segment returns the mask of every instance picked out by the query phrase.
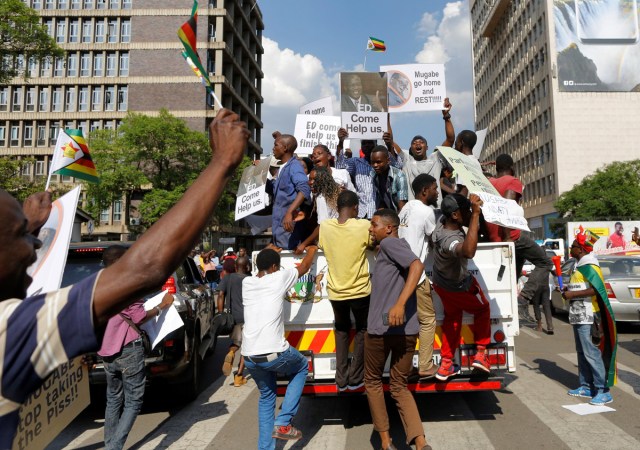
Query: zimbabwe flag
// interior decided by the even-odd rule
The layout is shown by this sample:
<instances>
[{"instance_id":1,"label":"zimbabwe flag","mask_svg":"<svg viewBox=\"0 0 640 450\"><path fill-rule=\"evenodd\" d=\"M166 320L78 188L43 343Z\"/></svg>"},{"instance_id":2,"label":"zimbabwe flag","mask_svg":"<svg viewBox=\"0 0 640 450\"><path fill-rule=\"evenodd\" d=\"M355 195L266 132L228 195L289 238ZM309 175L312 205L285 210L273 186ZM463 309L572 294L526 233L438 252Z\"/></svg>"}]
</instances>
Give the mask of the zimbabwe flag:
<instances>
[{"instance_id":1,"label":"zimbabwe flag","mask_svg":"<svg viewBox=\"0 0 640 450\"><path fill-rule=\"evenodd\" d=\"M99 179L95 165L91 157L88 146L81 130L75 129L68 129L59 131L50 172L66 176L70 176L94 183L99 183Z\"/></svg>"},{"instance_id":2,"label":"zimbabwe flag","mask_svg":"<svg viewBox=\"0 0 640 450\"><path fill-rule=\"evenodd\" d=\"M197 14L198 4L197 0L194 0L191 16L178 30L177 34L185 49L183 56L196 75L200 78L204 85L210 90L212 89L211 83L199 57L197 50Z\"/></svg>"},{"instance_id":3,"label":"zimbabwe flag","mask_svg":"<svg viewBox=\"0 0 640 450\"><path fill-rule=\"evenodd\" d=\"M369 37L368 43L367 45L367 49L378 52L384 52L386 51L386 47L384 41L381 40L373 37Z\"/></svg>"}]
</instances>

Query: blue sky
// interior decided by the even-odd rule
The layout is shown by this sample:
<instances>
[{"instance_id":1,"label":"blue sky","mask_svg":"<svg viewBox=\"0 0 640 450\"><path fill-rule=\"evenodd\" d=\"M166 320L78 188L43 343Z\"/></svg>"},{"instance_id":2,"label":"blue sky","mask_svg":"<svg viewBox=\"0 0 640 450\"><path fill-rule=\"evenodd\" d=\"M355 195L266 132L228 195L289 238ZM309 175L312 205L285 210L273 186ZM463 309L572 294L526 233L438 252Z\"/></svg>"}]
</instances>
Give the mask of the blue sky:
<instances>
[{"instance_id":1,"label":"blue sky","mask_svg":"<svg viewBox=\"0 0 640 450\"><path fill-rule=\"evenodd\" d=\"M284 133L293 133L296 112L302 104L330 95L335 97L335 113L339 113L338 94L339 73L345 71L362 71L367 38L371 36L384 40L387 47L386 53L367 52L367 71L377 71L380 65L419 63L445 63L447 92L453 105L452 115L456 132L466 128L474 129L471 50L468 1L416 0L404 0L400 2L351 0L259 0L265 24L263 39L265 50L263 59L264 80L262 118L265 126L262 136L262 143L265 153L270 153L272 146L271 132L277 129ZM426 136L430 149L444 141L444 124L439 112L391 114L395 140L404 148L408 148L411 138L417 134Z\"/></svg>"}]
</instances>

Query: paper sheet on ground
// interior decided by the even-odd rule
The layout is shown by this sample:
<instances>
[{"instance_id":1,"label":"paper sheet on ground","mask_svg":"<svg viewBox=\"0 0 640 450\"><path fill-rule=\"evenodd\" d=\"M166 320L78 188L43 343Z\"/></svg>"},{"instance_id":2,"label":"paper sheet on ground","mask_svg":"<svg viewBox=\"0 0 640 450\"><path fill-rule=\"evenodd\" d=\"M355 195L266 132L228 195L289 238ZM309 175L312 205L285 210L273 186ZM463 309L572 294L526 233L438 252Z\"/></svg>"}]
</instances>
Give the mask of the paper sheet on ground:
<instances>
[{"instance_id":1,"label":"paper sheet on ground","mask_svg":"<svg viewBox=\"0 0 640 450\"><path fill-rule=\"evenodd\" d=\"M478 160L470 156L465 155L452 148L439 146L437 149L446 159L453 168L457 175L459 182L467 187L470 193L474 193L481 197L484 203L482 207L483 214L487 222L496 224L510 228L526 231L530 231L527 220L524 216L524 209L513 200L503 198L482 172L482 169Z\"/></svg>"},{"instance_id":2,"label":"paper sheet on ground","mask_svg":"<svg viewBox=\"0 0 640 450\"><path fill-rule=\"evenodd\" d=\"M143 324L141 327L148 335L152 345L152 350L165 336L183 326L184 324L177 310L173 304L172 306L162 311L160 315L152 318ZM164 291L159 294L147 300L144 304L145 311L148 311L160 304L167 291Z\"/></svg>"},{"instance_id":3,"label":"paper sheet on ground","mask_svg":"<svg viewBox=\"0 0 640 450\"><path fill-rule=\"evenodd\" d=\"M587 403L582 403L580 404L566 405L562 405L562 407L571 411L579 415L586 415L599 413L610 412L615 412L616 410L610 407L602 405L591 405Z\"/></svg>"}]
</instances>

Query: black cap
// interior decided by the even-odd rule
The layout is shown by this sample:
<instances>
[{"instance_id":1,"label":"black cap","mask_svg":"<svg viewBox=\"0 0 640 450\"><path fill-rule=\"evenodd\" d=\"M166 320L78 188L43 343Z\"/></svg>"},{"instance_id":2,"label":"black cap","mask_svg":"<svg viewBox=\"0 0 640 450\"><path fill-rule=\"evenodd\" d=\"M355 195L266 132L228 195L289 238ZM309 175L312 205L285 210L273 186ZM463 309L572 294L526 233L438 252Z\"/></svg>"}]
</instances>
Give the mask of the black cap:
<instances>
[{"instance_id":1,"label":"black cap","mask_svg":"<svg viewBox=\"0 0 640 450\"><path fill-rule=\"evenodd\" d=\"M442 200L441 207L441 211L446 217L450 217L456 211L463 208L470 208L471 204L469 200L464 196L460 194L449 194Z\"/></svg>"},{"instance_id":2,"label":"black cap","mask_svg":"<svg viewBox=\"0 0 640 450\"><path fill-rule=\"evenodd\" d=\"M427 140L424 137L420 135L415 135L411 141L411 144L413 144L413 142L417 140L421 140L425 142L426 144Z\"/></svg>"}]
</instances>

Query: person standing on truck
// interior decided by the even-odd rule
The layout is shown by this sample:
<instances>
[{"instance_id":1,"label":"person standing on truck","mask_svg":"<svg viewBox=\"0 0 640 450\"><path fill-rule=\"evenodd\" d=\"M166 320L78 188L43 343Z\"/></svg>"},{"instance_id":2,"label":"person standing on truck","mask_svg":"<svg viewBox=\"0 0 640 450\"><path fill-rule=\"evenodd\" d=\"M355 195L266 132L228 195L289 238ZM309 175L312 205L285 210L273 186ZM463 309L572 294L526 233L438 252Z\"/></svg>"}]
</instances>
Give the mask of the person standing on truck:
<instances>
[{"instance_id":1,"label":"person standing on truck","mask_svg":"<svg viewBox=\"0 0 640 450\"><path fill-rule=\"evenodd\" d=\"M412 183L415 199L408 202L399 214L400 224L398 231L399 237L406 240L414 253L424 265L427 257L429 239L436 226L435 208L438 201L437 179L427 174L418 174ZM419 341L419 376L425 379L432 378L437 373L437 366L433 364L433 347L436 325L436 316L431 293L430 281L423 271L416 290L418 318L420 324Z\"/></svg>"},{"instance_id":2,"label":"person standing on truck","mask_svg":"<svg viewBox=\"0 0 640 450\"><path fill-rule=\"evenodd\" d=\"M247 256L239 256L235 261L235 272L224 277L220 283L217 304L218 312L224 311L225 299L228 299L229 309L233 317L235 324L230 336L232 342L229 347L229 351L225 357L222 368L223 375L228 377L231 373L236 351L241 348L242 342L242 331L244 323L244 314L243 307L242 286L243 280L250 275L250 265ZM246 379L243 375L245 366L244 359L240 357L238 370L234 377L234 386L239 387L247 383Z\"/></svg>"},{"instance_id":3,"label":"person standing on truck","mask_svg":"<svg viewBox=\"0 0 640 450\"><path fill-rule=\"evenodd\" d=\"M131 324L138 326L159 315L173 304L173 296L167 293L159 305L146 312L142 299L135 302L110 319L106 328L101 348L97 353L102 357L107 382L104 432L105 448L109 450L121 450L124 446L128 435L142 407L146 381L144 348L141 337ZM102 260L105 267L110 267L125 254L128 248L120 245L113 245L104 250Z\"/></svg>"},{"instance_id":4,"label":"person standing on truck","mask_svg":"<svg viewBox=\"0 0 640 450\"><path fill-rule=\"evenodd\" d=\"M490 342L490 304L476 279L467 269L468 261L475 256L478 240L479 223L482 201L477 195L471 194L469 199L460 194L451 194L443 199L441 206L443 217L431 236L434 249L433 287L441 299L444 310L444 319L442 325L441 364L436 374L437 379L444 381L460 372L460 367L452 362L460 343L463 311L474 315L474 337L477 350L471 367L490 373L490 366L485 348ZM462 227L469 227L466 235Z\"/></svg>"},{"instance_id":5,"label":"person standing on truck","mask_svg":"<svg viewBox=\"0 0 640 450\"><path fill-rule=\"evenodd\" d=\"M533 325L534 319L529 315L528 305L539 290L548 285L549 274L553 269L553 264L551 260L546 254L545 250L534 241L519 230L507 228L488 223L487 228L490 240L494 242L514 242L516 261L516 275L520 276L525 260L529 261L534 267L518 297L518 308L520 321ZM512 157L506 154L501 154L496 159L496 177L488 179L503 197L520 203L524 187L521 181L514 176L514 163Z\"/></svg>"},{"instance_id":6,"label":"person standing on truck","mask_svg":"<svg viewBox=\"0 0 640 450\"><path fill-rule=\"evenodd\" d=\"M336 343L336 383L340 392L347 390L356 390L364 386L364 335L366 331L371 289L371 285L366 251L370 244L369 228L370 222L365 219L357 219L359 199L356 193L346 190L339 194L337 203L338 211L338 219L326 219L320 225L319 246L324 252L328 267L327 293L334 312L335 339ZM355 319L355 329L354 348L350 365L349 362L349 347L352 313Z\"/></svg>"},{"instance_id":7,"label":"person standing on truck","mask_svg":"<svg viewBox=\"0 0 640 450\"><path fill-rule=\"evenodd\" d=\"M398 238L399 216L391 209L382 209L375 212L369 230L372 242L379 245L372 277L372 287L367 329L365 336L365 382L366 392L375 430L379 433L383 449L395 449L391 442L389 421L385 403L382 378L387 359L391 353L391 364L389 370L391 396L395 401L404 426L407 443L415 445L416 449L431 449L426 442L424 431L414 397L407 387L407 381L413 367L412 361L416 346L419 329L415 291L424 269L423 264L413 252L406 240Z\"/></svg>"},{"instance_id":8,"label":"person standing on truck","mask_svg":"<svg viewBox=\"0 0 640 450\"><path fill-rule=\"evenodd\" d=\"M569 321L573 328L578 362L579 387L568 391L569 396L589 398L592 405L602 405L613 402L609 388L616 383L616 348L617 344L615 320L604 283L603 276L596 257L592 253L594 243L598 237L591 238L581 230L570 247L570 256L577 260L575 268L571 275L569 284L562 293L563 298L570 302L569 311ZM600 340L599 345L594 343L594 339ZM595 326L597 336L592 332Z\"/></svg>"},{"instance_id":9,"label":"person standing on truck","mask_svg":"<svg viewBox=\"0 0 640 450\"><path fill-rule=\"evenodd\" d=\"M298 350L290 346L284 336L283 304L285 293L292 287L300 277L309 271L317 250L317 246L308 246L302 262L295 268L280 270L280 260L279 249L271 245L260 252L256 258L257 276L244 278L242 289L245 322L241 352L245 359L245 366L255 381L260 392L258 411L259 428L258 449L263 450L273 450L275 446L275 439L296 440L302 438L302 433L290 424L297 411L308 372L308 361ZM276 382L278 373L287 375L289 382L279 415L274 419L276 404Z\"/></svg>"}]
</instances>

